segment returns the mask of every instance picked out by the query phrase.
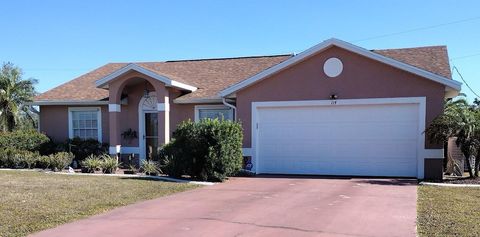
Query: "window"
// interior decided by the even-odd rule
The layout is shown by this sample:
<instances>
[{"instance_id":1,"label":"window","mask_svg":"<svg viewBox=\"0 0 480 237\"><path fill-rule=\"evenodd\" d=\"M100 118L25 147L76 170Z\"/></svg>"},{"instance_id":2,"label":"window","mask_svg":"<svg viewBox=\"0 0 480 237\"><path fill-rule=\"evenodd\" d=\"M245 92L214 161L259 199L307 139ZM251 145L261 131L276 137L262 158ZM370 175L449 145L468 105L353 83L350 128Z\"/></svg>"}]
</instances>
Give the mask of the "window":
<instances>
[{"instance_id":1,"label":"window","mask_svg":"<svg viewBox=\"0 0 480 237\"><path fill-rule=\"evenodd\" d=\"M95 139L101 142L102 141L101 132L101 113L100 108L96 107L80 107L78 108L69 108L69 137L73 138L77 137L83 139Z\"/></svg>"},{"instance_id":2,"label":"window","mask_svg":"<svg viewBox=\"0 0 480 237\"><path fill-rule=\"evenodd\" d=\"M195 121L199 121L202 119L208 118L213 119L217 118L221 119L234 120L233 109L223 105L203 105L201 106L195 106Z\"/></svg>"}]
</instances>

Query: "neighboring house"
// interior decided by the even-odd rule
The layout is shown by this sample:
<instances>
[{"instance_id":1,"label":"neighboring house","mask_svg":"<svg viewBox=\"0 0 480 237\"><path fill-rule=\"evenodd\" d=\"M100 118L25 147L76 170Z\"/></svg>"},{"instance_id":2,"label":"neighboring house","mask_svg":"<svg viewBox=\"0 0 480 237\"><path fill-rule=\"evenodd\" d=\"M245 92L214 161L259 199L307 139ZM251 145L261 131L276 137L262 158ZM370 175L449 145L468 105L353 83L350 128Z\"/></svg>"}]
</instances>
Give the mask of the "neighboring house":
<instances>
[{"instance_id":1,"label":"neighboring house","mask_svg":"<svg viewBox=\"0 0 480 237\"><path fill-rule=\"evenodd\" d=\"M40 130L59 142L71 137L94 138L110 144L110 152L114 154L116 145L121 145L121 153L136 153L143 159L160 145L168 142L172 133L181 121L220 117L241 121L244 130L243 151L245 156L251 157L254 172L259 173L388 176L431 178L442 176L442 145L427 142L423 130L436 116L442 113L444 100L456 96L461 88L461 83L452 80L446 46L382 50L367 50L337 39L329 39L297 55L284 55L136 63L110 63L95 70L37 96L34 103L40 106ZM121 134L128 129L138 131L138 139L123 139Z\"/></svg>"}]
</instances>

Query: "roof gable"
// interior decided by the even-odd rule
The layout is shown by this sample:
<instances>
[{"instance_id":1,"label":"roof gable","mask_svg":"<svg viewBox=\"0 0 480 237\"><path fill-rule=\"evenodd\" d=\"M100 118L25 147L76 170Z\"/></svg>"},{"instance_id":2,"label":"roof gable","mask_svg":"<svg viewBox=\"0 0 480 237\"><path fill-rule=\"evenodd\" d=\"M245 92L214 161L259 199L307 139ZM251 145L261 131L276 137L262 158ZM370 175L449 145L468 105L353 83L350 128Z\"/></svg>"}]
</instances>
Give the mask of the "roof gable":
<instances>
[{"instance_id":1,"label":"roof gable","mask_svg":"<svg viewBox=\"0 0 480 237\"><path fill-rule=\"evenodd\" d=\"M194 91L198 89L195 87L172 79L173 76L166 76L164 73L163 75L148 69L140 66L134 63L131 63L127 65L96 81L95 84L96 87L104 88L108 88L108 83L113 80L114 80L120 76L125 74L131 71L136 71L143 74L153 78L162 82L167 86L175 87L186 90Z\"/></svg>"},{"instance_id":2,"label":"roof gable","mask_svg":"<svg viewBox=\"0 0 480 237\"><path fill-rule=\"evenodd\" d=\"M220 97L225 97L233 94L237 91L247 87L283 70L303 61L331 47L335 46L352 52L397 68L417 75L444 85L450 90L459 91L461 88L461 83L447 78L444 76L439 75L418 67L382 55L373 51L368 50L340 40L332 38L314 46L289 59L240 82L229 87L219 92Z\"/></svg>"}]
</instances>

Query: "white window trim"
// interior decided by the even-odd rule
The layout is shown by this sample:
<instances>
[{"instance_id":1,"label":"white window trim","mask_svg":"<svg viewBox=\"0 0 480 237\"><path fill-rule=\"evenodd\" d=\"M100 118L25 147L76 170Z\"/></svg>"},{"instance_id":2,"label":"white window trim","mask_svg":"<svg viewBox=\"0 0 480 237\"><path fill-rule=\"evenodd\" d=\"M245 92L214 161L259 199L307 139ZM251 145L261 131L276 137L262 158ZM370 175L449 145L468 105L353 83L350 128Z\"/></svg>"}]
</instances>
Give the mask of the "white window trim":
<instances>
[{"instance_id":1,"label":"white window trim","mask_svg":"<svg viewBox=\"0 0 480 237\"><path fill-rule=\"evenodd\" d=\"M198 105L194 107L195 113L195 117L194 115L195 122L199 122L200 120L199 115L199 111L202 109L225 109L230 111L230 117L231 117L233 121L234 119L233 109L224 105L220 105L221 104L217 105Z\"/></svg>"},{"instance_id":2,"label":"white window trim","mask_svg":"<svg viewBox=\"0 0 480 237\"><path fill-rule=\"evenodd\" d=\"M101 115L102 111L101 112L101 107L69 107L68 110L68 124L69 138L72 139L74 138L73 133L73 127L72 112L81 111L90 111L94 110L98 111L97 116L98 123L97 124L97 133L97 139L99 142L103 142L102 135L102 119Z\"/></svg>"}]
</instances>

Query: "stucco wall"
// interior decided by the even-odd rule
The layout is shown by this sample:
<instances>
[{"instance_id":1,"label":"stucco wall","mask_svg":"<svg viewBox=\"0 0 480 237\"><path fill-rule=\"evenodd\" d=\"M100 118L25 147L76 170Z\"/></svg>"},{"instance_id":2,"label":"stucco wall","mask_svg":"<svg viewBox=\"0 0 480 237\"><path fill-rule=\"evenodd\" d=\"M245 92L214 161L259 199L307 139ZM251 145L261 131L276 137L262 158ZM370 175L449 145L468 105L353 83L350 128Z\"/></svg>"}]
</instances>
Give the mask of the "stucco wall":
<instances>
[{"instance_id":1,"label":"stucco wall","mask_svg":"<svg viewBox=\"0 0 480 237\"><path fill-rule=\"evenodd\" d=\"M251 103L255 101L315 100L328 100L332 94L338 95L338 99L382 98L395 97L426 97L427 112L426 117L426 124L442 112L445 87L440 84L367 58L333 46L325 51L249 87L237 92L237 102L238 118L242 123L244 130L244 147L251 148ZM327 77L323 71L323 64L329 57L336 57L342 60L344 68L342 74L334 78ZM441 148L440 144L430 144L427 141L426 148Z\"/></svg>"},{"instance_id":2,"label":"stucco wall","mask_svg":"<svg viewBox=\"0 0 480 237\"><path fill-rule=\"evenodd\" d=\"M142 83L131 86L126 86L123 92L128 95L128 105L121 105L120 120L120 133L122 133L130 128L133 130L137 131L137 135L139 133L138 112L138 107L141 99L144 95L145 84ZM187 105L173 104L173 100L179 96L180 94L178 90L171 88L168 89L170 104L170 134L174 131L178 123L184 120L191 119L193 120L194 116L194 105ZM130 141L130 142L122 138L122 146L135 147L139 146L138 138ZM154 90L153 89L150 84L146 87L150 90Z\"/></svg>"},{"instance_id":3,"label":"stucco wall","mask_svg":"<svg viewBox=\"0 0 480 237\"><path fill-rule=\"evenodd\" d=\"M101 107L102 129L102 138L103 142L109 142L108 106L104 105L80 106L51 105L53 106L40 106L40 131L46 134L50 137L56 142L62 142L68 139L69 134L68 125L68 107Z\"/></svg>"},{"instance_id":4,"label":"stucco wall","mask_svg":"<svg viewBox=\"0 0 480 237\"><path fill-rule=\"evenodd\" d=\"M62 142L68 138L68 107L101 107L102 111L102 141L109 143L109 114L107 105L77 106L56 106L41 106L40 119L40 130L45 133L57 142ZM138 113L138 106L141 98L144 92L144 85L139 84L134 86L126 88L128 95L128 104L121 105L120 120L120 134L130 128L138 132L139 134ZM181 94L176 89L169 89L170 99L170 133L173 133L179 123L185 120L194 120L194 104L174 104L172 100ZM136 147L139 145L138 138L130 141L130 142L122 138L122 146L132 147Z\"/></svg>"},{"instance_id":5,"label":"stucco wall","mask_svg":"<svg viewBox=\"0 0 480 237\"><path fill-rule=\"evenodd\" d=\"M123 92L128 95L128 103L125 105L121 105L120 120L120 125L119 123L120 130L120 134L124 132L129 129L136 131L138 136L139 131L138 118L138 105L141 99L144 94L144 90L145 88L144 84L136 84L138 85L126 87ZM122 146L135 147L139 145L138 138L128 141L122 138L121 140ZM149 89L152 90L151 86L148 86Z\"/></svg>"},{"instance_id":6,"label":"stucco wall","mask_svg":"<svg viewBox=\"0 0 480 237\"><path fill-rule=\"evenodd\" d=\"M181 122L189 119L193 121L194 119L194 109L195 105L193 104L174 104L171 100L170 109L171 107L170 116L171 116L170 121L170 129L172 134L176 129L176 128Z\"/></svg>"}]
</instances>

